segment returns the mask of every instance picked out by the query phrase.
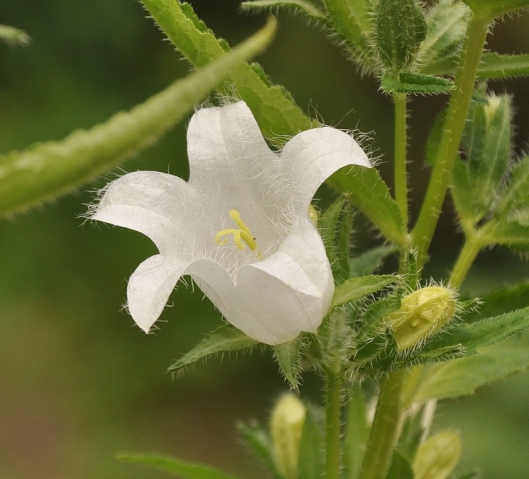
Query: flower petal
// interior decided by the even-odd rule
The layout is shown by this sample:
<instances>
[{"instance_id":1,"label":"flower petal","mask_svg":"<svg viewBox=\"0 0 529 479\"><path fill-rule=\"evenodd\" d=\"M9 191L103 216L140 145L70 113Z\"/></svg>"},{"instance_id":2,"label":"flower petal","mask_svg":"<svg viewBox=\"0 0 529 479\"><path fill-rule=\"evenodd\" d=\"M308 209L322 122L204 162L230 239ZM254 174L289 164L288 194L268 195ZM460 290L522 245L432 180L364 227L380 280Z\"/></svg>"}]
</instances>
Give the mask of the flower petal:
<instances>
[{"instance_id":1,"label":"flower petal","mask_svg":"<svg viewBox=\"0 0 529 479\"><path fill-rule=\"evenodd\" d=\"M211 206L230 224L228 213L231 209L237 209L253 233L263 243L267 244L275 240L275 231L273 223L270 219L275 214L266 206L275 204L270 197L270 192L276 183L280 164L280 158L269 149L251 111L243 101L222 107L200 109L192 118L188 127L188 153L190 165L190 175L189 184L210 197Z\"/></svg>"},{"instance_id":2,"label":"flower petal","mask_svg":"<svg viewBox=\"0 0 529 479\"><path fill-rule=\"evenodd\" d=\"M330 306L334 291L333 279L321 239L312 225L304 219L299 219L295 224L292 232L276 253L264 261L240 268L235 287L218 271L214 271L215 267L206 265L204 261L193 263L187 270L203 291L223 314L228 321L251 337L261 342L272 345L279 344L295 339L303 331L316 332Z\"/></svg>"},{"instance_id":3,"label":"flower petal","mask_svg":"<svg viewBox=\"0 0 529 479\"><path fill-rule=\"evenodd\" d=\"M91 217L93 219L139 231L153 240L161 253L168 256L174 256L198 236L213 234L208 222L204 220L202 213L203 209L199 195L182 179L172 175L158 172L142 171L127 174L114 181L104 190L104 194Z\"/></svg>"},{"instance_id":4,"label":"flower petal","mask_svg":"<svg viewBox=\"0 0 529 479\"><path fill-rule=\"evenodd\" d=\"M286 174L294 181L300 208L305 212L318 187L333 173L343 167L351 165L359 165L367 167L371 167L368 157L354 139L345 132L329 127L323 127L304 131L291 139L284 147L282 153L282 165Z\"/></svg>"},{"instance_id":5,"label":"flower petal","mask_svg":"<svg viewBox=\"0 0 529 479\"><path fill-rule=\"evenodd\" d=\"M176 267L174 263L166 259L161 255L155 255L142 262L132 275L129 281L127 290L128 304L128 308L131 315L138 326L147 333L163 311L169 297L176 284L188 265L184 263Z\"/></svg>"}]
</instances>

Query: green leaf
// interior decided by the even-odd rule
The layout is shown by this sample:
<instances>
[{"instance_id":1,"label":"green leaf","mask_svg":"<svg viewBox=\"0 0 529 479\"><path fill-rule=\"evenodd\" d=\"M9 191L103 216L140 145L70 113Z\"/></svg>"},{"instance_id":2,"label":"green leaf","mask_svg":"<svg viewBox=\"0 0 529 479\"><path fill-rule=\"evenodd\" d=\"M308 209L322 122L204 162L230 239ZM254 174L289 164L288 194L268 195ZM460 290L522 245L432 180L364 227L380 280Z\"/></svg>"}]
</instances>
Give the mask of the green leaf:
<instances>
[{"instance_id":1,"label":"green leaf","mask_svg":"<svg viewBox=\"0 0 529 479\"><path fill-rule=\"evenodd\" d=\"M317 412L313 407L308 407L304 423L298 458L298 479L320 479L324 477L325 465L324 435L320 423Z\"/></svg>"},{"instance_id":2,"label":"green leaf","mask_svg":"<svg viewBox=\"0 0 529 479\"><path fill-rule=\"evenodd\" d=\"M178 477L182 479L236 479L235 476L228 474L211 467L183 462L176 459L163 456L121 453L116 456L119 460L132 463L145 465Z\"/></svg>"},{"instance_id":3,"label":"green leaf","mask_svg":"<svg viewBox=\"0 0 529 479\"><path fill-rule=\"evenodd\" d=\"M420 69L421 73L438 74L428 72L432 65L448 60L454 63L454 70L457 62L452 60L457 57L461 51L470 17L470 11L463 3L453 0L442 0L433 7L427 12L426 19L428 27L426 39L421 43L418 56L419 56L421 65ZM439 74L452 73L451 72L440 71Z\"/></svg>"},{"instance_id":4,"label":"green leaf","mask_svg":"<svg viewBox=\"0 0 529 479\"><path fill-rule=\"evenodd\" d=\"M273 348L274 352L274 356L278 364L282 374L289 384L292 389L297 390L299 385L300 378L300 374L302 370L302 365L301 361L302 357L302 352L308 340L302 335L292 341L278 345Z\"/></svg>"},{"instance_id":5,"label":"green leaf","mask_svg":"<svg viewBox=\"0 0 529 479\"><path fill-rule=\"evenodd\" d=\"M502 379L529 368L529 357L527 353L529 346L529 337L525 334L519 337L511 338L489 347L483 349L476 355L427 366L423 369L418 387L413 396L411 403L427 401L431 399L441 399L473 394L477 388L489 383Z\"/></svg>"},{"instance_id":6,"label":"green leaf","mask_svg":"<svg viewBox=\"0 0 529 479\"><path fill-rule=\"evenodd\" d=\"M294 102L290 94L283 88L272 84L258 65L251 65L247 63L242 63L232 69L229 79L236 87L238 95L248 104L260 127L266 137L281 143L285 137L290 137L313 126L312 122ZM229 48L225 41L217 39L202 21L198 18L189 4L173 0L141 0L151 15L168 37L192 65L199 68L225 55ZM229 86L220 90L233 97L233 88Z\"/></svg>"},{"instance_id":7,"label":"green leaf","mask_svg":"<svg viewBox=\"0 0 529 479\"><path fill-rule=\"evenodd\" d=\"M406 246L409 241L397 203L392 198L389 190L376 168L366 168L359 166L352 166L338 171L329 178L328 184L337 190L347 195L350 199L374 224L388 240L400 247Z\"/></svg>"},{"instance_id":8,"label":"green leaf","mask_svg":"<svg viewBox=\"0 0 529 479\"><path fill-rule=\"evenodd\" d=\"M495 18L516 10L525 8L529 8L529 0L463 0L472 10L474 15L480 18L491 21Z\"/></svg>"},{"instance_id":9,"label":"green leaf","mask_svg":"<svg viewBox=\"0 0 529 479\"><path fill-rule=\"evenodd\" d=\"M382 79L381 86L385 92L390 94L395 93L418 94L423 95L447 93L453 90L454 86L452 81L442 78L430 75L406 73L401 73L398 80L390 75L384 75Z\"/></svg>"},{"instance_id":10,"label":"green leaf","mask_svg":"<svg viewBox=\"0 0 529 479\"><path fill-rule=\"evenodd\" d=\"M488 317L500 315L513 310L529 307L529 281L515 286L505 287L484 296L480 299L481 303L479 307L476 311L471 311L463 317L465 322L473 322Z\"/></svg>"},{"instance_id":11,"label":"green leaf","mask_svg":"<svg viewBox=\"0 0 529 479\"><path fill-rule=\"evenodd\" d=\"M344 462L346 470L346 479L359 479L360 471L369 435L369 425L367 421L367 411L363 393L358 383L355 383L348 406L347 420L346 424L347 426L344 441Z\"/></svg>"},{"instance_id":12,"label":"green leaf","mask_svg":"<svg viewBox=\"0 0 529 479\"><path fill-rule=\"evenodd\" d=\"M260 10L275 10L284 7L292 9L296 12L303 13L309 16L310 18L322 21L325 20L325 14L311 2L303 0L248 0L250 1L245 1L240 4L241 9L247 11Z\"/></svg>"},{"instance_id":13,"label":"green leaf","mask_svg":"<svg viewBox=\"0 0 529 479\"><path fill-rule=\"evenodd\" d=\"M374 51L371 45L371 40L374 34L374 24L372 12L372 0L324 0L325 7L330 17L334 31L337 35L344 43L353 60L355 60L363 71L376 71L376 59L373 57Z\"/></svg>"},{"instance_id":14,"label":"green leaf","mask_svg":"<svg viewBox=\"0 0 529 479\"><path fill-rule=\"evenodd\" d=\"M280 475L277 470L273 454L270 438L266 430L261 425L254 421L248 423L238 422L237 428L242 437L244 443L248 448L263 464L267 469L273 473L275 478L280 479Z\"/></svg>"},{"instance_id":15,"label":"green leaf","mask_svg":"<svg viewBox=\"0 0 529 479\"><path fill-rule=\"evenodd\" d=\"M351 235L353 227L353 218L354 214L352 206L349 202L345 207L343 213L338 236L338 256L336 265L338 270L335 279L339 284L346 280L350 277L349 264L351 241Z\"/></svg>"},{"instance_id":16,"label":"green leaf","mask_svg":"<svg viewBox=\"0 0 529 479\"><path fill-rule=\"evenodd\" d=\"M393 245L385 245L383 246L375 247L355 257L349 259L350 278L370 275L379 269L382 265L386 257L396 252L398 250Z\"/></svg>"},{"instance_id":17,"label":"green leaf","mask_svg":"<svg viewBox=\"0 0 529 479\"><path fill-rule=\"evenodd\" d=\"M247 336L240 330L230 325L224 325L212 332L201 342L194 348L171 366L168 371L174 372L186 367L198 361L213 355L226 352L235 352L253 348L260 345L259 342Z\"/></svg>"},{"instance_id":18,"label":"green leaf","mask_svg":"<svg viewBox=\"0 0 529 479\"><path fill-rule=\"evenodd\" d=\"M359 322L360 326L357 340L360 342L366 338L368 338L368 344L374 330L380 331L380 326L383 322L384 318L393 312L399 309L401 304L400 292L397 292L368 305L362 315Z\"/></svg>"},{"instance_id":19,"label":"green leaf","mask_svg":"<svg viewBox=\"0 0 529 479\"><path fill-rule=\"evenodd\" d=\"M393 275L369 275L371 276L358 277L352 278L340 285L336 287L335 294L333 300L332 307L338 306L347 302L353 301L380 290L392 283L396 282L398 278Z\"/></svg>"},{"instance_id":20,"label":"green leaf","mask_svg":"<svg viewBox=\"0 0 529 479\"><path fill-rule=\"evenodd\" d=\"M340 197L332 203L318 221L318 229L322 238L326 251L327 256L333 269L333 276L335 272L335 266L338 260L335 242L340 216L346 201L344 198Z\"/></svg>"},{"instance_id":21,"label":"green leaf","mask_svg":"<svg viewBox=\"0 0 529 479\"><path fill-rule=\"evenodd\" d=\"M485 53L482 58L478 72L478 78L483 79L498 79L519 76L525 76L529 75L529 54L519 55L503 55L495 53Z\"/></svg>"},{"instance_id":22,"label":"green leaf","mask_svg":"<svg viewBox=\"0 0 529 479\"><path fill-rule=\"evenodd\" d=\"M400 72L409 68L414 62L421 43L426 37L427 31L427 26L425 17L420 4L417 0L378 0L376 12L376 32L375 39L381 62L392 72Z\"/></svg>"},{"instance_id":23,"label":"green leaf","mask_svg":"<svg viewBox=\"0 0 529 479\"><path fill-rule=\"evenodd\" d=\"M385 479L414 479L414 475L411 464L407 458L398 451L396 449L393 453L391 465Z\"/></svg>"},{"instance_id":24,"label":"green leaf","mask_svg":"<svg viewBox=\"0 0 529 479\"><path fill-rule=\"evenodd\" d=\"M423 350L425 352L432 352L440 348L461 345L466 349L468 354L471 354L482 348L492 345L514 334L529 328L529 307L486 319L482 321L469 324L463 324L446 329L432 338L431 342L427 343Z\"/></svg>"},{"instance_id":25,"label":"green leaf","mask_svg":"<svg viewBox=\"0 0 529 479\"><path fill-rule=\"evenodd\" d=\"M486 225L487 231L486 237L488 244L495 244L507 246L509 249L520 251L525 253L529 251L529 211L523 209L515 216L506 221L492 222Z\"/></svg>"},{"instance_id":26,"label":"green leaf","mask_svg":"<svg viewBox=\"0 0 529 479\"><path fill-rule=\"evenodd\" d=\"M21 152L11 152L0 157L0 215L10 214L27 208L46 199L55 197L96 176L148 146L193 109L197 101L202 99L243 60L262 50L270 42L275 30L275 23L271 22L255 35L218 61L172 84L165 90L126 113L117 113L106 122L87 131L81 130L74 132L61 141L37 144Z\"/></svg>"},{"instance_id":27,"label":"green leaf","mask_svg":"<svg viewBox=\"0 0 529 479\"><path fill-rule=\"evenodd\" d=\"M525 76L529 75L529 55L525 54L517 55L507 55L489 52L483 54L477 73L477 78L482 80L497 79L501 79L520 76ZM443 75L454 74L457 66L457 57L441 59L423 66L420 71L425 74L436 75Z\"/></svg>"},{"instance_id":28,"label":"green leaf","mask_svg":"<svg viewBox=\"0 0 529 479\"><path fill-rule=\"evenodd\" d=\"M24 46L28 45L31 41L31 39L28 34L24 31L20 29L7 25L0 25L0 39L11 45L20 45Z\"/></svg>"},{"instance_id":29,"label":"green leaf","mask_svg":"<svg viewBox=\"0 0 529 479\"><path fill-rule=\"evenodd\" d=\"M529 204L529 197L527 194L529 187L529 155L525 155L512 169L510 173L510 180L506 186L501 190L499 204L496 210L497 215L500 215L504 216L517 209L526 209Z\"/></svg>"},{"instance_id":30,"label":"green leaf","mask_svg":"<svg viewBox=\"0 0 529 479\"><path fill-rule=\"evenodd\" d=\"M511 121L512 117L511 98L507 95L496 96L491 94L487 105L475 104L471 107L462 140L462 148L466 155L466 160L457 160L453 176L452 193L458 212L465 222L475 224L491 211L497 199L497 191L508 169L512 146L512 130Z\"/></svg>"}]
</instances>

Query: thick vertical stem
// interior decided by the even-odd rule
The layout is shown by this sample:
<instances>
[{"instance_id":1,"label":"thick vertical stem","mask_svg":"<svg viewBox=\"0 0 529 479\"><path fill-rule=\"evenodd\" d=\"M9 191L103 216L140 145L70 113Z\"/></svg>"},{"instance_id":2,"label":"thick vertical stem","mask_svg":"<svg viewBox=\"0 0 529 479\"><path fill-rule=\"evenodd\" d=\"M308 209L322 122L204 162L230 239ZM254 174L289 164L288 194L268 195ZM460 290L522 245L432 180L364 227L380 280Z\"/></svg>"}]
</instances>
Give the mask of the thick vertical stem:
<instances>
[{"instance_id":1,"label":"thick vertical stem","mask_svg":"<svg viewBox=\"0 0 529 479\"><path fill-rule=\"evenodd\" d=\"M326 414L326 439L327 479L339 479L341 467L341 404L342 382L339 373L334 370L327 372Z\"/></svg>"},{"instance_id":2,"label":"thick vertical stem","mask_svg":"<svg viewBox=\"0 0 529 479\"><path fill-rule=\"evenodd\" d=\"M476 77L488 29L488 21L474 15L470 21L467 38L455 79L455 88L450 101L444 126L429 185L418 220L413 232L413 240L419 251L419 266L423 265L427 257L428 250L436 227L447 190L464 127L473 92Z\"/></svg>"},{"instance_id":3,"label":"thick vertical stem","mask_svg":"<svg viewBox=\"0 0 529 479\"><path fill-rule=\"evenodd\" d=\"M405 373L404 371L397 371L388 375L383 381L381 385L381 389L376 411L369 438L360 476L363 479L384 479L390 467L394 448L398 439L402 410L402 402L401 398Z\"/></svg>"},{"instance_id":4,"label":"thick vertical stem","mask_svg":"<svg viewBox=\"0 0 529 479\"><path fill-rule=\"evenodd\" d=\"M400 210L404 225L407 229L408 221L408 196L407 171L407 156L406 152L407 144L407 119L406 94L400 93L394 93L393 95L395 110L395 134L394 157L395 193L395 198Z\"/></svg>"}]
</instances>

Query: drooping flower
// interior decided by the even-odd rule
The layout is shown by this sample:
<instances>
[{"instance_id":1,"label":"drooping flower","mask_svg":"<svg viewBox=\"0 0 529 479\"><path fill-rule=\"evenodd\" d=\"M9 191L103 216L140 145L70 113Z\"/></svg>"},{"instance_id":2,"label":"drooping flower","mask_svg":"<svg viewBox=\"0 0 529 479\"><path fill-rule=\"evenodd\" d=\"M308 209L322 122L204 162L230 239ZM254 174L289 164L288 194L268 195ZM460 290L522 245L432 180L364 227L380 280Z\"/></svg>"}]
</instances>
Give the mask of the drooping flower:
<instances>
[{"instance_id":1,"label":"drooping flower","mask_svg":"<svg viewBox=\"0 0 529 479\"><path fill-rule=\"evenodd\" d=\"M242 101L227 106L201 109L191 119L187 133L190 177L188 182L170 174L148 171L129 173L109 184L91 214L92 219L136 230L148 236L157 246L159 253L140 264L128 282L128 310L140 328L148 332L160 315L177 281L184 275L189 275L229 322L254 339L270 345L280 344L295 339L302 331L316 332L331 305L334 292L333 278L322 240L309 215L310 202L318 187L335 171L349 165L370 166L368 158L351 136L337 129L325 127L305 131L293 137L278 155L268 147L248 106Z\"/></svg>"}]
</instances>

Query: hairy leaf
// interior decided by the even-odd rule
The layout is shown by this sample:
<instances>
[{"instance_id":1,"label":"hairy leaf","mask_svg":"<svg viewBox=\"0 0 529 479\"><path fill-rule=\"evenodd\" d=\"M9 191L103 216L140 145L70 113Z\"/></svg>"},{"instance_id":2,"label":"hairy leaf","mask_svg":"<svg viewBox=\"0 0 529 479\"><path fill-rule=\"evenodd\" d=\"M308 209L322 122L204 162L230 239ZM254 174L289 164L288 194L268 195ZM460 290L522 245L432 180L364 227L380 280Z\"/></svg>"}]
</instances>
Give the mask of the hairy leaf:
<instances>
[{"instance_id":1,"label":"hairy leaf","mask_svg":"<svg viewBox=\"0 0 529 479\"><path fill-rule=\"evenodd\" d=\"M325 14L311 2L303 0L249 0L241 3L240 7L244 10L248 11L257 10L274 10L285 7L292 9L297 12L303 13L316 20L325 20Z\"/></svg>"},{"instance_id":2,"label":"hairy leaf","mask_svg":"<svg viewBox=\"0 0 529 479\"><path fill-rule=\"evenodd\" d=\"M390 75L383 75L381 86L386 93L401 93L423 95L427 95L447 93L453 90L454 86L452 81L442 78L428 75L405 73L401 73L398 80Z\"/></svg>"},{"instance_id":3,"label":"hairy leaf","mask_svg":"<svg viewBox=\"0 0 529 479\"><path fill-rule=\"evenodd\" d=\"M253 348L261 344L253 339L247 336L240 330L230 325L224 325L212 332L201 342L194 348L171 366L168 371L177 371L207 357L221 353L230 352L234 352Z\"/></svg>"},{"instance_id":4,"label":"hairy leaf","mask_svg":"<svg viewBox=\"0 0 529 479\"><path fill-rule=\"evenodd\" d=\"M527 353L529 346L529 337L526 334L503 341L498 344L482 349L479 354L442 363L426 366L422 371L418 386L410 403L426 401L432 399L441 399L473 394L477 388L494 381L502 379L529 368L529 357Z\"/></svg>"},{"instance_id":5,"label":"hairy leaf","mask_svg":"<svg viewBox=\"0 0 529 479\"><path fill-rule=\"evenodd\" d=\"M379 269L382 265L386 257L396 252L398 250L393 245L385 245L384 246L376 247L362 253L358 256L355 256L349 259L350 278L370 275Z\"/></svg>"},{"instance_id":6,"label":"hairy leaf","mask_svg":"<svg viewBox=\"0 0 529 479\"><path fill-rule=\"evenodd\" d=\"M238 422L237 428L242 437L244 443L248 448L263 464L269 471L273 472L276 479L280 479L274 458L270 438L266 430L256 422L254 421L248 423Z\"/></svg>"},{"instance_id":7,"label":"hairy leaf","mask_svg":"<svg viewBox=\"0 0 529 479\"><path fill-rule=\"evenodd\" d=\"M448 59L451 60L459 54L464 41L468 23L470 16L470 10L462 3L455 0L442 0L428 11L426 17L428 28L426 37L420 46L419 51L420 71L425 74L431 66ZM443 71L439 74L447 73Z\"/></svg>"},{"instance_id":8,"label":"hairy leaf","mask_svg":"<svg viewBox=\"0 0 529 479\"><path fill-rule=\"evenodd\" d=\"M408 241L399 207L393 199L387 186L380 176L379 172L374 168L365 168L357 166L351 166L333 174L328 181L329 185L341 192L347 194L353 203L368 217L388 240L398 246L405 246Z\"/></svg>"},{"instance_id":9,"label":"hairy leaf","mask_svg":"<svg viewBox=\"0 0 529 479\"><path fill-rule=\"evenodd\" d=\"M274 356L279 366L280 370L292 389L297 390L299 385L301 369L302 369L301 361L303 348L306 344L306 340L301 334L301 336L292 341L278 345L274 347Z\"/></svg>"},{"instance_id":10,"label":"hairy leaf","mask_svg":"<svg viewBox=\"0 0 529 479\"><path fill-rule=\"evenodd\" d=\"M369 0L324 0L325 7L330 17L334 31L346 46L353 60L355 60L362 71L369 72L377 71L377 62L374 56L374 51L371 45L371 40L374 34L375 25L373 20L372 7L373 2Z\"/></svg>"},{"instance_id":11,"label":"hairy leaf","mask_svg":"<svg viewBox=\"0 0 529 479\"><path fill-rule=\"evenodd\" d=\"M251 65L247 63L242 63L232 69L229 79L235 85L237 94L248 104L265 136L270 139L275 139L281 142L281 138L292 136L313 126L312 122L294 102L290 94L283 88L272 84L258 65ZM197 67L203 66L224 55L229 51L229 47L225 41L218 39L196 15L189 4L173 0L141 0L149 12L165 33L191 64ZM233 97L233 87L227 87L220 90Z\"/></svg>"},{"instance_id":12,"label":"hairy leaf","mask_svg":"<svg viewBox=\"0 0 529 479\"><path fill-rule=\"evenodd\" d=\"M337 306L346 302L353 301L380 290L392 283L397 281L398 277L391 275L372 275L368 276L351 278L336 288L332 306Z\"/></svg>"},{"instance_id":13,"label":"hairy leaf","mask_svg":"<svg viewBox=\"0 0 529 479\"><path fill-rule=\"evenodd\" d=\"M230 54L181 80L175 82L165 90L126 113L117 113L106 122L87 131L81 130L74 132L63 140L37 144L21 152L10 152L0 157L0 215L10 214L61 194L109 169L117 163L126 159L150 144L194 108L196 102L202 99L242 61L262 50L270 41L275 30L274 21L238 47Z\"/></svg>"}]
</instances>

